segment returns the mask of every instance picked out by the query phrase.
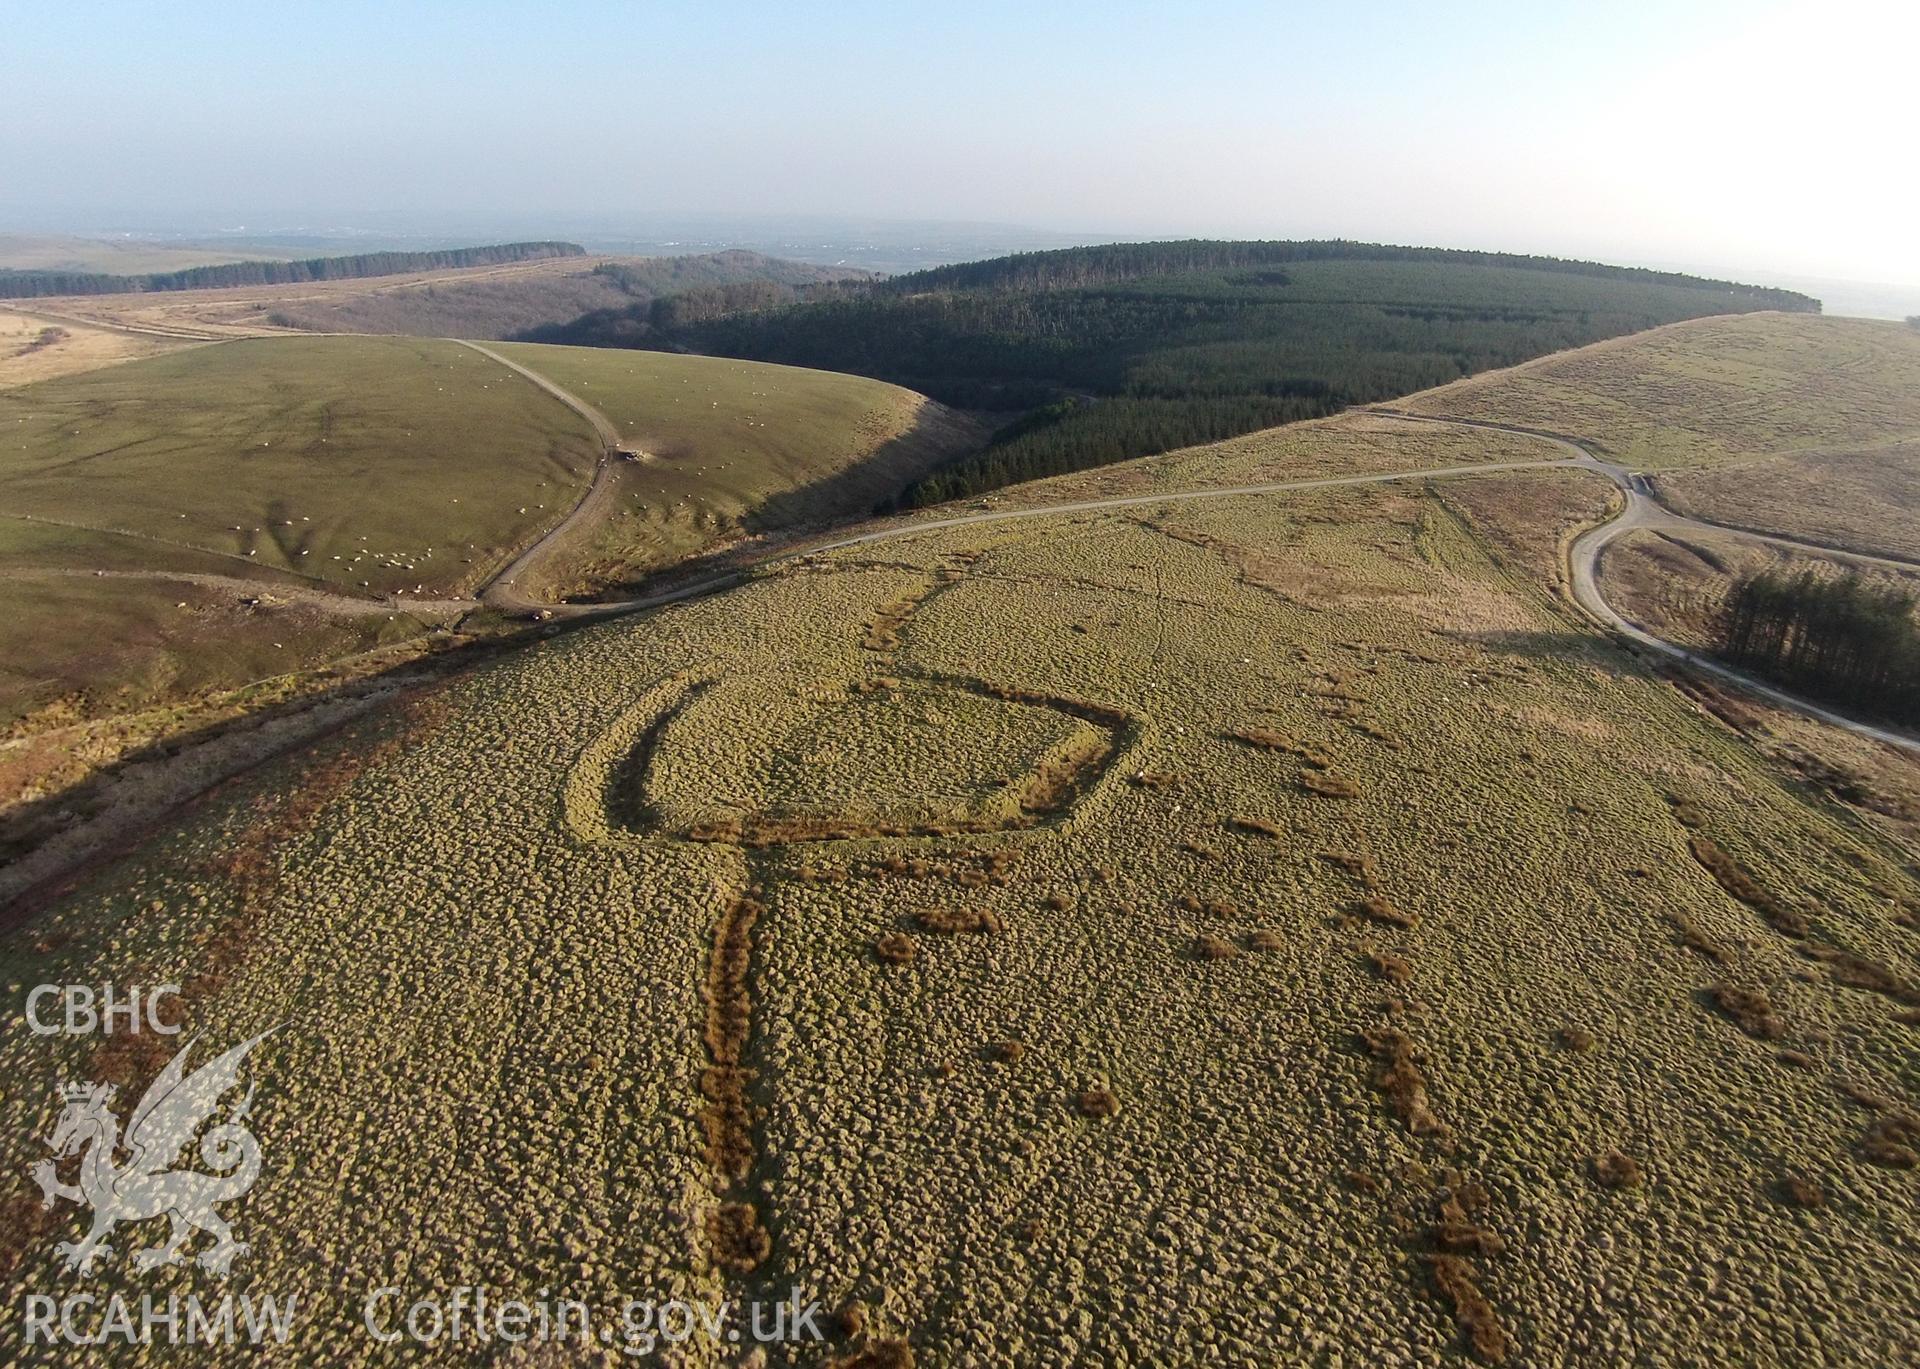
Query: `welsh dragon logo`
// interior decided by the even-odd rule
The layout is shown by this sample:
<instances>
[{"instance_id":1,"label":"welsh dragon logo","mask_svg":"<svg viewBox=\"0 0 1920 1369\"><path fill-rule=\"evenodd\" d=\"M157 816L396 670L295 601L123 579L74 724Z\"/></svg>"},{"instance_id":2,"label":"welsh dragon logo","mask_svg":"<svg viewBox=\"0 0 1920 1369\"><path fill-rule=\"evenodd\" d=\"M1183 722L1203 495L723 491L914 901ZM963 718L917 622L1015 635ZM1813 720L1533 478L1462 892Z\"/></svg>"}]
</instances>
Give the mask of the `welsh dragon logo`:
<instances>
[{"instance_id":1,"label":"welsh dragon logo","mask_svg":"<svg viewBox=\"0 0 1920 1369\"><path fill-rule=\"evenodd\" d=\"M197 1257L201 1268L225 1276L235 1258L249 1250L215 1208L247 1194L261 1170L259 1142L245 1125L253 1088L199 1142L199 1157L212 1174L172 1167L215 1113L222 1097L238 1086L241 1063L266 1034L262 1032L188 1075L185 1064L195 1041L190 1039L147 1089L130 1116L124 1141L111 1105L116 1090L113 1085L69 1084L58 1090L65 1107L47 1143L58 1158L33 1164L28 1171L41 1188L45 1207L61 1198L92 1209L92 1227L81 1241L58 1244L67 1268L88 1276L96 1260L114 1254L106 1239L116 1225L167 1216L172 1227L166 1243L135 1252L133 1266L138 1272L180 1263L196 1229L211 1235L216 1243ZM56 1174L56 1161L83 1152L77 1186L63 1183ZM122 1149L129 1159L117 1164Z\"/></svg>"}]
</instances>

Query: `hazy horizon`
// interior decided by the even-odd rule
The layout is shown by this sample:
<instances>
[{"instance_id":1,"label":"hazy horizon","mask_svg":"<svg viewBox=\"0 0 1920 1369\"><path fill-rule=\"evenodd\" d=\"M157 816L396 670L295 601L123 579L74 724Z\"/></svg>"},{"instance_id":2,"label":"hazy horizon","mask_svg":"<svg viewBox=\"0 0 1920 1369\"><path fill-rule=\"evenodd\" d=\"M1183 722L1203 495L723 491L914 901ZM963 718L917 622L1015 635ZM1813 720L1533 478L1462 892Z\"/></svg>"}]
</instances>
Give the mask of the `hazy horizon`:
<instances>
[{"instance_id":1,"label":"hazy horizon","mask_svg":"<svg viewBox=\"0 0 1920 1369\"><path fill-rule=\"evenodd\" d=\"M1813 279L1920 289L1915 188L1901 180L1902 64L1920 36L1920 18L1870 0L1622 4L1601 15L1558 15L1502 0L1444 13L1396 3L1359 17L1320 5L1207 4L1177 12L1134 5L986 6L914 17L864 2L809 15L756 4L635 9L589 0L548 7L538 27L494 0L391 12L353 0L304 25L297 43L230 2L161 10L125 3L12 16L16 115L0 132L0 227L14 232L273 233L355 228L446 235L492 223L550 236L618 236L622 226L739 220L965 226L1063 243L1146 237L1332 237L1546 254L1679 268L1770 284Z\"/></svg>"}]
</instances>

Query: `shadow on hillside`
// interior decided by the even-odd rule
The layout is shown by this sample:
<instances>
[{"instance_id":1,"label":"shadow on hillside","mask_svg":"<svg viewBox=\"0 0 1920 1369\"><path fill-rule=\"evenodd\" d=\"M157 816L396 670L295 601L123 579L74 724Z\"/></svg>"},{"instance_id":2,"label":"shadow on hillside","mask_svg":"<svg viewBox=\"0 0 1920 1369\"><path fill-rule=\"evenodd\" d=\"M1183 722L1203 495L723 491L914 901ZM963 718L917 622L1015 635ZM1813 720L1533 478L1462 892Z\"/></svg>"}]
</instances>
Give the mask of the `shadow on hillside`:
<instances>
[{"instance_id":1,"label":"shadow on hillside","mask_svg":"<svg viewBox=\"0 0 1920 1369\"><path fill-rule=\"evenodd\" d=\"M955 411L931 406L923 410L912 428L842 471L769 498L745 516L741 525L754 542L697 553L667 567L647 570L568 596L568 602L582 604L612 603L659 593L682 585L741 570L785 544L831 532L844 524L877 515L912 483L945 463L979 449L988 434L983 424Z\"/></svg>"},{"instance_id":2,"label":"shadow on hillside","mask_svg":"<svg viewBox=\"0 0 1920 1369\"><path fill-rule=\"evenodd\" d=\"M909 430L886 442L864 458L824 478L770 497L743 520L748 531L756 535L785 533L870 514L936 468L980 448L988 435L977 422L942 406L927 403Z\"/></svg>"},{"instance_id":3,"label":"shadow on hillside","mask_svg":"<svg viewBox=\"0 0 1920 1369\"><path fill-rule=\"evenodd\" d=\"M1554 662L1586 665L1617 676L1660 681L1672 679L1673 663L1665 656L1629 642L1590 632L1566 630L1562 631L1501 631L1479 632L1454 631L1441 634L1448 641L1495 655L1504 655L1541 663Z\"/></svg>"}]
</instances>

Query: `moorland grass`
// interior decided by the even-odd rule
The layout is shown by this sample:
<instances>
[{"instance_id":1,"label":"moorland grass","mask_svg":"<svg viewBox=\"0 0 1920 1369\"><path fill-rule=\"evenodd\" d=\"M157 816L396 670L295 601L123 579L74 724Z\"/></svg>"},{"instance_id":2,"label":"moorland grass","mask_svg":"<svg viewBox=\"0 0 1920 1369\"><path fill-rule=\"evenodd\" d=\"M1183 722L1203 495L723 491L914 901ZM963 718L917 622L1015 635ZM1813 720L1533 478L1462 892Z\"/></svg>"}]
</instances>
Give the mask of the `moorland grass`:
<instances>
[{"instance_id":1,"label":"moorland grass","mask_svg":"<svg viewBox=\"0 0 1920 1369\"><path fill-rule=\"evenodd\" d=\"M1656 469L1721 466L1779 455L1888 446L1920 436L1920 334L1890 323L1799 314L1763 313L1695 320L1549 357L1428 391L1402 403L1410 411L1487 420L1564 434L1597 443L1608 457L1634 467Z\"/></svg>"},{"instance_id":2,"label":"moorland grass","mask_svg":"<svg viewBox=\"0 0 1920 1369\"><path fill-rule=\"evenodd\" d=\"M1422 487L1207 501L1138 521L1096 514L929 533L877 568L869 551L501 659L450 685L444 720L273 835L270 882L214 865L305 772L275 763L203 805L0 947L10 983L191 975L201 935L251 901L246 946L189 1026L230 1042L295 1014L314 1030L277 1037L253 1107L276 1167L247 1201L250 1275L304 1291L318 1249L335 1284L389 1278L394 1248L436 1250L442 1273L481 1272L614 1305L634 1287L743 1293L814 1270L823 1304L873 1299L866 1335L910 1338L926 1360L1236 1362L1324 1359L1329 1310L1350 1361L1443 1363L1462 1346L1530 1362L1713 1362L1735 1324L1753 1358L1898 1361L1920 1279L1912 1173L1868 1156L1899 1160L1914 1038L1887 1000L1808 960L1698 865L1684 838L1706 833L1779 900L1817 914L1820 941L1914 981L1912 856L1884 829L1579 625L1476 519L1518 519L1550 544L1565 503L1473 502L1456 523ZM559 801L605 804L604 786L575 791L585 752L622 737L636 699L683 675L723 682L678 716L682 734L658 751L657 790L688 813L741 779L724 758L779 751L791 802L885 791L921 810L975 763L984 781L1046 750L1011 714L902 689L926 725L807 727L876 664L860 644L872 614L965 550L986 554L918 611L885 669L903 680L973 677L1013 698L1085 699L1131 720L1122 773L1179 773L1179 789L1099 785L1060 823L994 833L851 834L796 853L574 822ZM753 1183L719 1194L699 1119L716 917L751 888L767 907L752 944ZM0 1163L19 1173L43 1153L60 1077L92 1077L70 1044L6 1040L0 1061L26 1084L0 1094ZM1817 1068L1790 1068L1701 999L1716 978L1758 988ZM1256 700L1263 725L1330 753L1361 793L1336 803L1300 790L1292 756L1220 738L1248 724ZM713 1264L707 1209L746 1199L778 1246L747 1274ZM1783 1207L1765 1187L1787 1165L1843 1183L1845 1222ZM356 1306L326 1306L306 1328L315 1360L367 1362ZM1367 933L1418 968L1421 1003L1393 1005L1356 955ZM51 1231L31 1229L5 1291L10 1299L59 1277ZM1646 1170L1645 1196L1598 1189L1589 1162L1616 1143ZM1671 911L1725 943L1736 964L1718 971L1672 943ZM960 907L1000 915L998 935L929 934L918 921ZM1259 927L1273 947L1217 965L1185 958L1202 931L1246 948ZM1285 842L1222 835L1226 816L1253 813L1289 832ZM1657 1280L1659 1318L1592 1290ZM1449 1153L1475 1165L1489 1199L1431 1170ZM918 946L909 969L875 963L882 932ZM1076 1115L1090 1086L1122 1104L1110 1125ZM1696 1280L1702 1257L1733 1260L1739 1279ZM1364 742L1355 718L1401 736L1404 752ZM1596 1038L1590 1055L1553 1044L1568 1023ZM980 1060L989 1042L1026 1045L1018 1065ZM1870 1113L1838 1091L1839 1078L1888 1101ZM1664 795L1680 792L1703 821L1684 829ZM1076 1331L1059 1308L1111 1308ZM483 1113L415 1100L494 1099Z\"/></svg>"}]
</instances>

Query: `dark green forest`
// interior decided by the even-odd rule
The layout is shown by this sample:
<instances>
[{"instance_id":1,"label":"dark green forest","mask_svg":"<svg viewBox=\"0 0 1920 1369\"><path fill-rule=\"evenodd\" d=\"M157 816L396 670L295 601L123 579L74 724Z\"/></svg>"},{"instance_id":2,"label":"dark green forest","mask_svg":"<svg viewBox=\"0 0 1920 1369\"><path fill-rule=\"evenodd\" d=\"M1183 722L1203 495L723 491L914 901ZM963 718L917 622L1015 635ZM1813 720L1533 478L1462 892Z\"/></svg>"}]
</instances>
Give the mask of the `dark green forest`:
<instances>
[{"instance_id":1,"label":"dark green forest","mask_svg":"<svg viewBox=\"0 0 1920 1369\"><path fill-rule=\"evenodd\" d=\"M1749 577L1731 588L1725 604L1723 653L1733 661L1820 698L1908 724L1920 723L1920 629L1914 618L1916 599L1911 592L1871 586L1855 575L1821 578L1808 571L1797 576L1769 573Z\"/></svg>"},{"instance_id":2,"label":"dark green forest","mask_svg":"<svg viewBox=\"0 0 1920 1369\"><path fill-rule=\"evenodd\" d=\"M1741 285L1734 282L1595 262L1494 252L1385 245L1340 240L1244 241L1189 240L1172 242L1110 244L1017 254L983 261L953 264L890 278L886 287L898 293L986 287L1033 289L1108 284L1151 276L1329 260L1400 261L1513 268L1607 279L1708 289L1750 296L1767 308L1793 309L1805 307L1806 297L1787 291Z\"/></svg>"},{"instance_id":3,"label":"dark green forest","mask_svg":"<svg viewBox=\"0 0 1920 1369\"><path fill-rule=\"evenodd\" d=\"M201 289L356 279L426 271L585 255L584 247L548 240L436 251L394 251L290 261L248 261L142 275L41 271L0 270L0 299Z\"/></svg>"},{"instance_id":4,"label":"dark green forest","mask_svg":"<svg viewBox=\"0 0 1920 1369\"><path fill-rule=\"evenodd\" d=\"M1187 242L1080 247L948 266L877 282L696 292L543 330L535 340L683 350L853 372L909 386L955 406L1004 414L1008 420L986 449L928 477L903 496L914 506L972 495L1001 485L1192 445L1407 394L1487 369L1689 317L1761 309L1818 310L1817 302L1802 295L1658 272L1554 259L1337 242Z\"/></svg>"}]
</instances>

